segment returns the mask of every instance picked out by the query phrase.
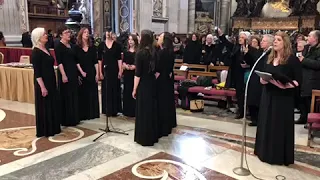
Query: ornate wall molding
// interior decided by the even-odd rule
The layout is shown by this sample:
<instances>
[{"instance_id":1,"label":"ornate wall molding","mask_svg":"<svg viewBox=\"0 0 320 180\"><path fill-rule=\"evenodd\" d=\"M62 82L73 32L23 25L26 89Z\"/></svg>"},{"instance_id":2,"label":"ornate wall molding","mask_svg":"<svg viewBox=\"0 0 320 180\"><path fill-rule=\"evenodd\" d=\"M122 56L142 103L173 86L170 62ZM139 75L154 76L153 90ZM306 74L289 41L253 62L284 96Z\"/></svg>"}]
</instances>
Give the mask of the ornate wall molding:
<instances>
[{"instance_id":1,"label":"ornate wall molding","mask_svg":"<svg viewBox=\"0 0 320 180\"><path fill-rule=\"evenodd\" d=\"M130 31L131 16L129 15L133 12L131 12L130 4L129 0L119 0L119 6L118 10L119 14L119 31L121 32Z\"/></svg>"},{"instance_id":2,"label":"ornate wall molding","mask_svg":"<svg viewBox=\"0 0 320 180\"><path fill-rule=\"evenodd\" d=\"M20 29L21 33L23 33L27 31L29 31L29 24L28 11L27 0L18 0L21 2L17 2L18 6L18 8L20 16Z\"/></svg>"}]
</instances>

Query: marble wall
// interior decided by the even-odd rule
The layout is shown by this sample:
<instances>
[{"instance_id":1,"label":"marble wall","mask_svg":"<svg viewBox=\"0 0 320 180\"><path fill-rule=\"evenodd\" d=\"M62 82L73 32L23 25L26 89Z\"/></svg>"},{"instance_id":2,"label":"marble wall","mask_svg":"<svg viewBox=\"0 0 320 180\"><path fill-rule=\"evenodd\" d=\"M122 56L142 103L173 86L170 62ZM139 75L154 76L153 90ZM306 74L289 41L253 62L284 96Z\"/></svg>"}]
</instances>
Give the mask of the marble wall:
<instances>
[{"instance_id":1,"label":"marble wall","mask_svg":"<svg viewBox=\"0 0 320 180\"><path fill-rule=\"evenodd\" d=\"M133 15L135 18L135 28L137 32L141 31L143 29L150 29L157 33L165 31L180 33L188 33L189 7L189 1L187 0L136 0L135 5L135 14ZM151 8L154 11L150 11Z\"/></svg>"},{"instance_id":2,"label":"marble wall","mask_svg":"<svg viewBox=\"0 0 320 180\"><path fill-rule=\"evenodd\" d=\"M21 39L21 34L29 30L28 13L27 0L12 0L8 1L4 1L3 5L0 8L0 31L2 31L5 37L8 46L12 46L21 45L20 41Z\"/></svg>"}]
</instances>

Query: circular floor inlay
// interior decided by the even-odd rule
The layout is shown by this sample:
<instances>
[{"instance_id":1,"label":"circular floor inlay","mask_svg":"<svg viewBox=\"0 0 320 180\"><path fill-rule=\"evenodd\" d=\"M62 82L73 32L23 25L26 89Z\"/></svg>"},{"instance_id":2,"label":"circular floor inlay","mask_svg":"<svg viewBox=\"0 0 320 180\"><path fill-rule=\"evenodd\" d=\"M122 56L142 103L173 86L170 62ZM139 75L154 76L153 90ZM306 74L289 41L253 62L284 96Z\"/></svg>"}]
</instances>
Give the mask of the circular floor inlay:
<instances>
[{"instance_id":1,"label":"circular floor inlay","mask_svg":"<svg viewBox=\"0 0 320 180\"><path fill-rule=\"evenodd\" d=\"M5 119L6 115L6 113L2 110L0 108L0 122Z\"/></svg>"},{"instance_id":2,"label":"circular floor inlay","mask_svg":"<svg viewBox=\"0 0 320 180\"><path fill-rule=\"evenodd\" d=\"M202 174L192 167L177 161L162 159L156 159L152 160L148 160L138 163L132 167L132 172L135 176L140 178L143 179L157 179L166 180L171 179L170 176L175 177L175 179L191 179L202 180L206 180L206 179Z\"/></svg>"}]
</instances>

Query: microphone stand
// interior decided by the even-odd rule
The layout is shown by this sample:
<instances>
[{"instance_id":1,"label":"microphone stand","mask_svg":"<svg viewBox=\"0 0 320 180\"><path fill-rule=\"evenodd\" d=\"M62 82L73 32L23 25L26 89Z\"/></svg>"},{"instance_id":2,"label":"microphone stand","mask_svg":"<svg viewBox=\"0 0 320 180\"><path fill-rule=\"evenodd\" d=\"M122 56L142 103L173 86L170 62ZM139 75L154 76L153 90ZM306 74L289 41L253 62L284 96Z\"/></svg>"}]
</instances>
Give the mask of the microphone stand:
<instances>
[{"instance_id":1,"label":"microphone stand","mask_svg":"<svg viewBox=\"0 0 320 180\"><path fill-rule=\"evenodd\" d=\"M233 169L233 172L238 175L241 176L248 176L252 173L246 168L245 169L243 165L244 159L245 148L246 124L246 120L247 102L247 94L249 83L250 80L253 72L256 66L262 58L266 55L269 50L266 51L262 53L262 54L257 60L254 64L249 74L248 79L246 83L245 90L244 107L244 115L242 121L243 122L242 125L243 125L242 130L242 136L241 153L241 158L240 167L237 167Z\"/></svg>"},{"instance_id":2,"label":"microphone stand","mask_svg":"<svg viewBox=\"0 0 320 180\"><path fill-rule=\"evenodd\" d=\"M126 135L128 135L128 133L112 130L110 130L109 125L108 109L107 100L107 91L108 93L107 88L108 87L107 84L108 80L107 76L106 72L107 74L107 65L105 65L104 68L104 73L105 89L105 98L106 114L106 125L105 129L100 128L99 130L104 132L92 141L94 142L97 141L99 138L106 134L110 132L113 133L121 134Z\"/></svg>"}]
</instances>

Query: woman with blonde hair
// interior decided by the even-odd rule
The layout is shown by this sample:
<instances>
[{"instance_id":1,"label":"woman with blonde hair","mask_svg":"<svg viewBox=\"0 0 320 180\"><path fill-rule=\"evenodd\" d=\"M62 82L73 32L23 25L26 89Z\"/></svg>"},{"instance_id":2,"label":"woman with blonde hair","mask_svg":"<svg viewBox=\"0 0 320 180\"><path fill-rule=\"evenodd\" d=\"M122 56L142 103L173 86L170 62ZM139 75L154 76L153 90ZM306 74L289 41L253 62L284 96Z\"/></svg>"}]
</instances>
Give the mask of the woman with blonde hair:
<instances>
[{"instance_id":1,"label":"woman with blonde hair","mask_svg":"<svg viewBox=\"0 0 320 180\"><path fill-rule=\"evenodd\" d=\"M41 137L45 136L46 137L53 136L61 132L60 123L60 114L59 110L60 105L58 103L59 95L57 89L56 82L56 78L54 70L54 59L49 52L45 47L45 45L48 41L48 37L44 28L36 28L31 32L31 37L33 45L32 56L32 62L34 70L34 74L35 82L34 80L35 98L35 105L36 127L36 136Z\"/></svg>"},{"instance_id":2,"label":"woman with blonde hair","mask_svg":"<svg viewBox=\"0 0 320 180\"><path fill-rule=\"evenodd\" d=\"M255 153L261 161L266 162L270 164L283 165L287 166L294 163L294 123L295 89L297 87L301 84L302 74L301 66L299 61L293 54L289 36L284 32L277 32L275 35L275 39L273 43L273 47L267 61L264 71L272 74L273 79L268 81L260 78L260 82L264 85L261 99L261 103L257 128L255 148Z\"/></svg>"}]
</instances>

